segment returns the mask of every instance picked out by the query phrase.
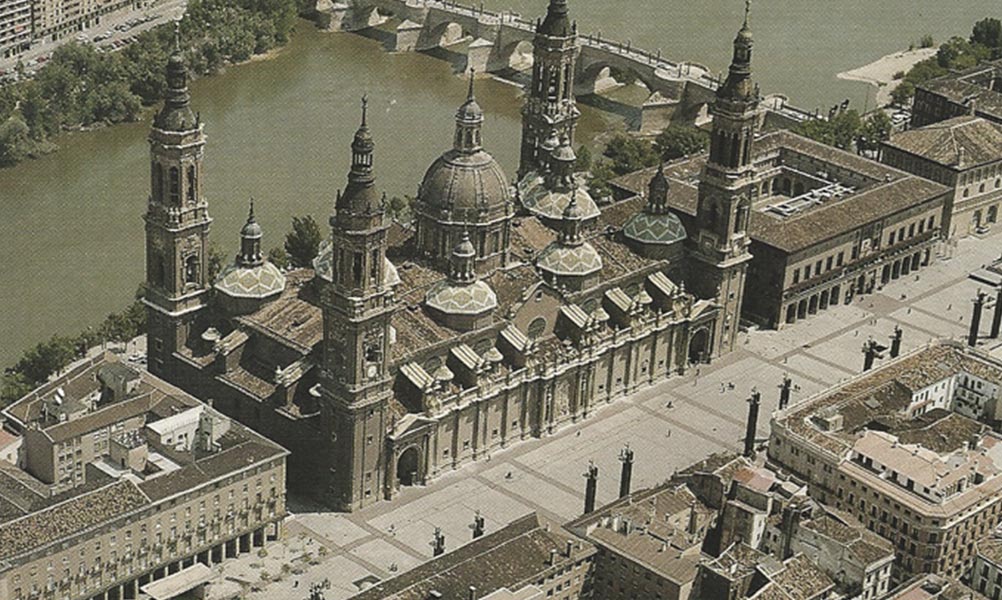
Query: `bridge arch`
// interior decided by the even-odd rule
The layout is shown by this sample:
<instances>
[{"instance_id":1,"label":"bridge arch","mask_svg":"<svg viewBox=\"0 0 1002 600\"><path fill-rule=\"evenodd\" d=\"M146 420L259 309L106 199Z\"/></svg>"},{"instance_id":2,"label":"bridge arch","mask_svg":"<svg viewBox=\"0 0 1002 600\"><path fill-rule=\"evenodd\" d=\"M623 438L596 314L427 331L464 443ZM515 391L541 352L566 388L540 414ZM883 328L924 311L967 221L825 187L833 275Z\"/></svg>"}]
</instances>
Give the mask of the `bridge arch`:
<instances>
[{"instance_id":1,"label":"bridge arch","mask_svg":"<svg viewBox=\"0 0 1002 600\"><path fill-rule=\"evenodd\" d=\"M527 71L531 69L534 63L533 58L533 45L528 39L514 40L500 49L492 60L491 70L512 69L518 71Z\"/></svg>"},{"instance_id":2,"label":"bridge arch","mask_svg":"<svg viewBox=\"0 0 1002 600\"><path fill-rule=\"evenodd\" d=\"M439 23L428 29L426 29L427 33L424 37L423 48L447 47L457 43L470 35L459 22L446 20Z\"/></svg>"},{"instance_id":3,"label":"bridge arch","mask_svg":"<svg viewBox=\"0 0 1002 600\"><path fill-rule=\"evenodd\" d=\"M650 92L659 88L649 75L628 65L624 65L616 61L599 60L591 63L584 67L577 76L575 81L576 87L582 94L603 92L603 80L613 79L620 84L629 84L639 80ZM625 76L633 77L627 81Z\"/></svg>"}]
</instances>

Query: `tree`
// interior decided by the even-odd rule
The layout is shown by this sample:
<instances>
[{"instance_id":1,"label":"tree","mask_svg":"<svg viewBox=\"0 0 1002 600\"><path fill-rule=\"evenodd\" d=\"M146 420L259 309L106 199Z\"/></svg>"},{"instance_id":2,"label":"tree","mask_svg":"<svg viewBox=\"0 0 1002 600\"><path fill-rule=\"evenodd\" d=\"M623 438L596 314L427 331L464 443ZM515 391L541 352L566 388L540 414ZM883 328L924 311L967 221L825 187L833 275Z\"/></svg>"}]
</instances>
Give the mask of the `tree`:
<instances>
[{"instance_id":1,"label":"tree","mask_svg":"<svg viewBox=\"0 0 1002 600\"><path fill-rule=\"evenodd\" d=\"M13 114L0 127L0 166L9 166L15 164L27 156L32 146L27 125L19 115Z\"/></svg>"},{"instance_id":2,"label":"tree","mask_svg":"<svg viewBox=\"0 0 1002 600\"><path fill-rule=\"evenodd\" d=\"M593 164L592 172L592 176L589 182L588 191L593 198L600 201L611 196L611 189L607 183L617 176L610 161L605 159L599 159Z\"/></svg>"},{"instance_id":3,"label":"tree","mask_svg":"<svg viewBox=\"0 0 1002 600\"><path fill-rule=\"evenodd\" d=\"M317 256L322 238L321 228L310 214L304 217L293 217L292 224L292 230L287 234L284 247L289 256L292 267L303 268L311 266L313 259Z\"/></svg>"},{"instance_id":4,"label":"tree","mask_svg":"<svg viewBox=\"0 0 1002 600\"><path fill-rule=\"evenodd\" d=\"M225 263L225 257L215 244L211 244L209 248L208 263L208 280L210 283L215 281L215 280L221 271Z\"/></svg>"},{"instance_id":5,"label":"tree","mask_svg":"<svg viewBox=\"0 0 1002 600\"><path fill-rule=\"evenodd\" d=\"M655 144L662 158L667 161L700 153L707 149L709 138L705 132L695 127L691 127L675 125L669 125L656 137Z\"/></svg>"},{"instance_id":6,"label":"tree","mask_svg":"<svg viewBox=\"0 0 1002 600\"><path fill-rule=\"evenodd\" d=\"M22 375L31 385L37 385L47 380L50 375L66 366L76 356L75 345L71 338L59 336L54 336L49 340L38 344L24 353L13 369Z\"/></svg>"},{"instance_id":7,"label":"tree","mask_svg":"<svg viewBox=\"0 0 1002 600\"><path fill-rule=\"evenodd\" d=\"M592 165L592 157L591 150L585 145L581 145L576 153L577 159L576 167L579 172L585 172L590 170Z\"/></svg>"},{"instance_id":8,"label":"tree","mask_svg":"<svg viewBox=\"0 0 1002 600\"><path fill-rule=\"evenodd\" d=\"M907 81L903 81L891 91L890 95L892 104L903 107L908 105L915 92L915 88L913 84Z\"/></svg>"},{"instance_id":9,"label":"tree","mask_svg":"<svg viewBox=\"0 0 1002 600\"><path fill-rule=\"evenodd\" d=\"M984 46L992 49L1002 48L1002 22L996 18L985 18L975 23L970 40L971 44Z\"/></svg>"},{"instance_id":10,"label":"tree","mask_svg":"<svg viewBox=\"0 0 1002 600\"><path fill-rule=\"evenodd\" d=\"M0 407L4 407L8 406L25 395L32 390L32 385L24 375L12 370L0 375Z\"/></svg>"},{"instance_id":11,"label":"tree","mask_svg":"<svg viewBox=\"0 0 1002 600\"><path fill-rule=\"evenodd\" d=\"M660 159L652 144L644 139L625 134L617 134L607 144L603 154L612 161L611 169L617 174L621 175L657 164Z\"/></svg>"},{"instance_id":12,"label":"tree","mask_svg":"<svg viewBox=\"0 0 1002 600\"><path fill-rule=\"evenodd\" d=\"M935 44L934 39L932 35L927 33L923 35L920 39L919 46L921 48L932 48Z\"/></svg>"},{"instance_id":13,"label":"tree","mask_svg":"<svg viewBox=\"0 0 1002 600\"><path fill-rule=\"evenodd\" d=\"M407 196L394 196L389 199L387 209L389 216L399 223L410 223L413 218L412 206L414 198Z\"/></svg>"},{"instance_id":14,"label":"tree","mask_svg":"<svg viewBox=\"0 0 1002 600\"><path fill-rule=\"evenodd\" d=\"M288 269L289 265L289 256L283 247L273 247L268 251L267 259L278 268L284 270Z\"/></svg>"}]
</instances>

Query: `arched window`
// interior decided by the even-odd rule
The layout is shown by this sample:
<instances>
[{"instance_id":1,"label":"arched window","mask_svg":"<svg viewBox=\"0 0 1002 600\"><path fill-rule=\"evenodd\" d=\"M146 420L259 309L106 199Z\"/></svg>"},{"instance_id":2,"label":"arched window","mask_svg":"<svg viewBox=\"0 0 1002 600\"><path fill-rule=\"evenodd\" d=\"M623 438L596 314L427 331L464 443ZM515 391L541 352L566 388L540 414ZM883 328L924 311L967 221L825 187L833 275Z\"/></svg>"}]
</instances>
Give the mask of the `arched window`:
<instances>
[{"instance_id":1,"label":"arched window","mask_svg":"<svg viewBox=\"0 0 1002 600\"><path fill-rule=\"evenodd\" d=\"M164 170L162 165L154 164L154 190L155 200L162 203L164 199Z\"/></svg>"},{"instance_id":2,"label":"arched window","mask_svg":"<svg viewBox=\"0 0 1002 600\"><path fill-rule=\"evenodd\" d=\"M155 286L162 288L166 287L166 271L163 257L158 254L154 256L152 261L153 273L153 282Z\"/></svg>"},{"instance_id":3,"label":"arched window","mask_svg":"<svg viewBox=\"0 0 1002 600\"><path fill-rule=\"evenodd\" d=\"M200 267L198 255L190 255L185 261L185 284L198 284L200 277Z\"/></svg>"},{"instance_id":4,"label":"arched window","mask_svg":"<svg viewBox=\"0 0 1002 600\"><path fill-rule=\"evenodd\" d=\"M171 167L169 173L169 186L170 202L176 206L180 200L179 192L180 182L180 175L177 167Z\"/></svg>"},{"instance_id":5,"label":"arched window","mask_svg":"<svg viewBox=\"0 0 1002 600\"><path fill-rule=\"evenodd\" d=\"M194 203L196 199L196 173L194 165L190 165L187 169L187 198L189 203Z\"/></svg>"},{"instance_id":6,"label":"arched window","mask_svg":"<svg viewBox=\"0 0 1002 600\"><path fill-rule=\"evenodd\" d=\"M527 334L532 339L540 338L545 331L547 323L544 317L539 316L533 319L529 324Z\"/></svg>"}]
</instances>

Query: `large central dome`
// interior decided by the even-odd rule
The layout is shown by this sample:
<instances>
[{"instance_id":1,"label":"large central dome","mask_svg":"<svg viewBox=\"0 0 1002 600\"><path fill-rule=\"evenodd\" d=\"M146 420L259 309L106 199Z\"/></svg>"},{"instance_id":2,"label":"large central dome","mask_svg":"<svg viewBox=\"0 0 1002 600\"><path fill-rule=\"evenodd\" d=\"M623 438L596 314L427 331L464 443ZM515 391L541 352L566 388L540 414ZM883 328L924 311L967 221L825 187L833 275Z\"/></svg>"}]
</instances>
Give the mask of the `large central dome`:
<instances>
[{"instance_id":1,"label":"large central dome","mask_svg":"<svg viewBox=\"0 0 1002 600\"><path fill-rule=\"evenodd\" d=\"M416 243L421 253L443 268L447 266L451 252L464 234L470 236L476 253L475 262L477 272L487 272L506 263L510 231L510 220L513 213L513 192L504 171L495 159L483 148L482 137L483 111L473 95L473 80L471 74L469 95L457 112L453 147L444 153L429 167L420 186L414 208L416 219Z\"/></svg>"},{"instance_id":2,"label":"large central dome","mask_svg":"<svg viewBox=\"0 0 1002 600\"><path fill-rule=\"evenodd\" d=\"M418 194L429 209L437 209L445 213L453 213L454 220L475 221L478 213L505 210L512 198L510 187L503 169L491 155L482 149L468 154L453 149L440 156L426 172Z\"/></svg>"}]
</instances>

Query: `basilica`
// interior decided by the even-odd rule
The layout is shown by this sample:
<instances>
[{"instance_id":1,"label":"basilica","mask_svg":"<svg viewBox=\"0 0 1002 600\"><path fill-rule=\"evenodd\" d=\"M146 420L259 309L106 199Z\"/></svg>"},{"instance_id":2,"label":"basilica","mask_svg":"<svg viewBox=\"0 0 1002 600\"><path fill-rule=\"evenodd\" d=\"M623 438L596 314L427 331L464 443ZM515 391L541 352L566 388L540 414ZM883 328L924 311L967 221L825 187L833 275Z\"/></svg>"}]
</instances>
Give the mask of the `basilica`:
<instances>
[{"instance_id":1,"label":"basilica","mask_svg":"<svg viewBox=\"0 0 1002 600\"><path fill-rule=\"evenodd\" d=\"M235 258L213 281L208 278L209 208L202 194L203 124L190 105L186 69L179 49L168 59L168 96L150 132L151 191L145 216L149 370L290 449L289 484L337 510L351 511L395 496L403 486L421 485L461 465L528 438L546 436L566 424L588 418L602 405L734 349L749 262L753 144L759 115L759 93L751 78L752 37L747 17L735 40L731 67L713 102L712 149L700 172L696 208L683 216L668 202L674 182L659 168L648 179L642 202L620 202L602 208L587 191L587 175L576 168L575 129L578 117L572 80L579 43L565 0L552 0L536 28L531 82L526 90L518 178L510 177L488 151L494 141L483 138L484 113L476 99L472 75L467 99L457 111L451 146L427 170L415 201L413 226L392 221L378 183L378 148L363 99L359 127L351 143L347 183L332 200L329 234L311 268L283 272L262 256L262 229L250 209Z\"/></svg>"}]
</instances>

